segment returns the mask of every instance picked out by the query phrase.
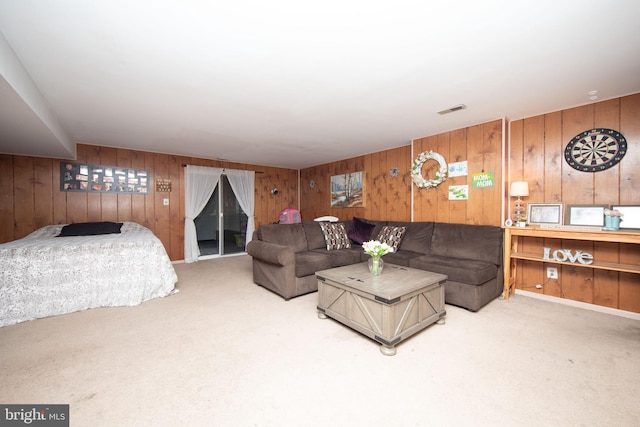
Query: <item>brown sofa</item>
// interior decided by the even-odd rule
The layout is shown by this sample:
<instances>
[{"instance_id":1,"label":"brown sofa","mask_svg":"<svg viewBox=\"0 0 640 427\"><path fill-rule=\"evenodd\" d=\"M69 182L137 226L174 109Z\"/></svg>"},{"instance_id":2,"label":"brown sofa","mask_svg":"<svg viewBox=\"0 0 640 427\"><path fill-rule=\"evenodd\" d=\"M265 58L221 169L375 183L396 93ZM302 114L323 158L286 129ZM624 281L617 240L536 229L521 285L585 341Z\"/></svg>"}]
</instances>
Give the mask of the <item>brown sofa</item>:
<instances>
[{"instance_id":1,"label":"brown sofa","mask_svg":"<svg viewBox=\"0 0 640 427\"><path fill-rule=\"evenodd\" d=\"M317 291L316 271L367 261L369 256L364 254L360 241L375 240L384 226L406 227L406 231L400 242L398 250L383 257L385 262L446 274L449 278L445 284L445 303L475 311L502 294L503 288L503 232L500 227L477 225L423 222L374 221L355 219L341 222L351 239L351 248L328 250L324 233L319 222L306 222L295 224L274 224L264 225L254 232L253 240L247 245L247 253L253 257L253 281L287 299Z\"/></svg>"}]
</instances>

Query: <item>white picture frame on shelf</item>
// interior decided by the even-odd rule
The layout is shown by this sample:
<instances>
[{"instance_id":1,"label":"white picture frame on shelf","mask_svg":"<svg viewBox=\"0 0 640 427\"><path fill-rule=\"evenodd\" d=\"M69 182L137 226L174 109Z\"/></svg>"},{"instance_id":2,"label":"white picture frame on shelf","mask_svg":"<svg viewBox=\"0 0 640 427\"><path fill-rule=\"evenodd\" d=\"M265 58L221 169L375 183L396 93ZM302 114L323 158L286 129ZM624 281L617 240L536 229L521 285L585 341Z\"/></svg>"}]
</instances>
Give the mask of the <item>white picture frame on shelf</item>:
<instances>
[{"instance_id":1,"label":"white picture frame on shelf","mask_svg":"<svg viewBox=\"0 0 640 427\"><path fill-rule=\"evenodd\" d=\"M610 209L618 211L623 214L620 222L619 229L640 229L640 205L611 205Z\"/></svg>"},{"instance_id":2,"label":"white picture frame on shelf","mask_svg":"<svg viewBox=\"0 0 640 427\"><path fill-rule=\"evenodd\" d=\"M591 226L604 227L604 210L608 208L608 205L568 205L565 214L565 224L579 226Z\"/></svg>"},{"instance_id":3,"label":"white picture frame on shelf","mask_svg":"<svg viewBox=\"0 0 640 427\"><path fill-rule=\"evenodd\" d=\"M527 223L531 225L554 224L559 225L563 225L563 203L557 203L549 204L541 203L529 203L527 207Z\"/></svg>"}]
</instances>

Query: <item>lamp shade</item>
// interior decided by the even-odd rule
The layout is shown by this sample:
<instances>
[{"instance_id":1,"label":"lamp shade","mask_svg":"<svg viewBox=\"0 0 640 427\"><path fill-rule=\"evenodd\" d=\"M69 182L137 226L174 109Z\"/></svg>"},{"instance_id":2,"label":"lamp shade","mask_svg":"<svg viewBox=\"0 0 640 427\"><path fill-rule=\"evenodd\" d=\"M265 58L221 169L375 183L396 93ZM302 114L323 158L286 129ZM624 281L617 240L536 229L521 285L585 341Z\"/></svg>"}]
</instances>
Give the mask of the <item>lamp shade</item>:
<instances>
[{"instance_id":1,"label":"lamp shade","mask_svg":"<svg viewBox=\"0 0 640 427\"><path fill-rule=\"evenodd\" d=\"M513 182L511 183L510 192L510 196L515 197L519 197L528 196L529 194L528 182L522 181L516 181L518 182Z\"/></svg>"}]
</instances>

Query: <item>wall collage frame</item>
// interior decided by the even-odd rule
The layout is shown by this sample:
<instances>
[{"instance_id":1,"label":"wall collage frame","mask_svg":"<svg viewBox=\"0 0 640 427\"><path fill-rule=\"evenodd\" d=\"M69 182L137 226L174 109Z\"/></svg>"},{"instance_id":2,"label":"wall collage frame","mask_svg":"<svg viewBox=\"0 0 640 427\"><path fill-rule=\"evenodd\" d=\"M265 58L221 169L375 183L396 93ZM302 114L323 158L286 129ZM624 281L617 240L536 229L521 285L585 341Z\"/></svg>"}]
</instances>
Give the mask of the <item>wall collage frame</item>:
<instances>
[{"instance_id":1,"label":"wall collage frame","mask_svg":"<svg viewBox=\"0 0 640 427\"><path fill-rule=\"evenodd\" d=\"M113 166L95 165L83 163L63 162L60 163L60 191L71 192L95 192L118 193L141 194L145 195L149 194L149 169L127 168Z\"/></svg>"}]
</instances>

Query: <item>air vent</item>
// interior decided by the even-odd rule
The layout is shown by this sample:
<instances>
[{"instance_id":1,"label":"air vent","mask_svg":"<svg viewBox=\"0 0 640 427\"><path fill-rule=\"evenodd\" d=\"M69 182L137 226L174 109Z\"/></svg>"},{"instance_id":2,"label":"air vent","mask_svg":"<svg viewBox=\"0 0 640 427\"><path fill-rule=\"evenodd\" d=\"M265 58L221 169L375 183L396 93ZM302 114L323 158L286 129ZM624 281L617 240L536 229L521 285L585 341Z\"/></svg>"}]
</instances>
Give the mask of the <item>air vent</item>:
<instances>
[{"instance_id":1,"label":"air vent","mask_svg":"<svg viewBox=\"0 0 640 427\"><path fill-rule=\"evenodd\" d=\"M462 110L467 108L467 106L463 104L460 104L455 106L448 108L450 109L443 110L438 112L438 114L442 115L458 111Z\"/></svg>"}]
</instances>

